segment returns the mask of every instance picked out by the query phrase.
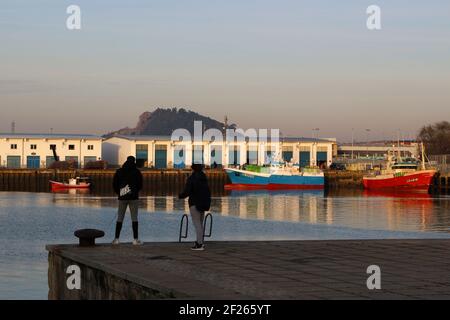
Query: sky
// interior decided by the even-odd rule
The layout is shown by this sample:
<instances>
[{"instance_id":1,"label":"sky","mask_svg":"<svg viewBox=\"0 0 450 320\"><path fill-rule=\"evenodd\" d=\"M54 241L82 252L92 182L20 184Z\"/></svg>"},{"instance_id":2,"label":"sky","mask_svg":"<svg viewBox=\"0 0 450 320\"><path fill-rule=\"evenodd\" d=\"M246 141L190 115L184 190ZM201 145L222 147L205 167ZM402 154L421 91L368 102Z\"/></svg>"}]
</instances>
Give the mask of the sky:
<instances>
[{"instance_id":1,"label":"sky","mask_svg":"<svg viewBox=\"0 0 450 320\"><path fill-rule=\"evenodd\" d=\"M415 1L409 0L372 1L298 0L149 0L145 1L47 0L38 1L2 0L0 4L0 132L10 132L14 120L17 132L40 133L52 132L101 134L127 126L134 127L140 114L158 107L183 107L221 121L227 114L229 121L243 128L279 128L284 136L335 137L341 141L350 141L353 129L355 140L402 138L414 138L421 126L450 118L450 2L446 0ZM66 8L73 3L81 8L81 30L67 30L66 25ZM368 30L366 8L373 3L381 8L381 30Z\"/></svg>"}]
</instances>

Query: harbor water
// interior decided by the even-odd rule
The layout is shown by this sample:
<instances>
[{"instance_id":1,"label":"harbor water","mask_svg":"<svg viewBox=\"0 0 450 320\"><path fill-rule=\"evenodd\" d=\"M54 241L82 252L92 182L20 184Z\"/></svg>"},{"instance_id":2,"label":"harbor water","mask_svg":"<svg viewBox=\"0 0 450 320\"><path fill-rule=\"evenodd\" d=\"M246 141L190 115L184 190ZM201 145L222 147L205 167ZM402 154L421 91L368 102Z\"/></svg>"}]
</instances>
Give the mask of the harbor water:
<instances>
[{"instance_id":1,"label":"harbor water","mask_svg":"<svg viewBox=\"0 0 450 320\"><path fill-rule=\"evenodd\" d=\"M441 194L413 193L391 193L369 192L357 189L333 191L316 190L312 191L268 191L264 190L246 191L230 191L214 194L211 211L213 215L213 231L211 240L293 240L423 238L450 238L450 196ZM0 299L46 299L48 291L47 276L47 255L45 245L51 243L73 243L77 241L72 233L81 228L97 228L105 231L106 235L97 242L111 242L113 237L117 203L115 196L107 193L82 193L78 192L57 193L0 192ZM142 196L140 202L140 237L144 242L159 241L178 241L180 221L183 213L188 211L187 201L177 199L175 192L166 191L164 195L148 193ZM131 241L131 222L128 214L122 232L121 241ZM192 240L194 230L190 229L188 240Z\"/></svg>"}]
</instances>

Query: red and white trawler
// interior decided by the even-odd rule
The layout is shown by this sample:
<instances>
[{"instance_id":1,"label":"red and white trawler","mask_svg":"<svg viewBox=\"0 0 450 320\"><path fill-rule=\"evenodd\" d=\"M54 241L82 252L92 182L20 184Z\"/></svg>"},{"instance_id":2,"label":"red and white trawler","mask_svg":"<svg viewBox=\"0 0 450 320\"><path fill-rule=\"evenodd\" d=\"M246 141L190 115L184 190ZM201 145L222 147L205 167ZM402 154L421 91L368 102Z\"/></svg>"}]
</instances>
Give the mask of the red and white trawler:
<instances>
[{"instance_id":1,"label":"red and white trawler","mask_svg":"<svg viewBox=\"0 0 450 320\"><path fill-rule=\"evenodd\" d=\"M415 159L408 158L403 160L399 155L396 159L393 155L388 155L388 164L387 169L379 171L373 174L363 177L363 184L366 189L428 189L432 183L434 177L437 172L437 170L433 168L427 168L425 164L425 157L423 143L422 146L422 161L420 162Z\"/></svg>"}]
</instances>

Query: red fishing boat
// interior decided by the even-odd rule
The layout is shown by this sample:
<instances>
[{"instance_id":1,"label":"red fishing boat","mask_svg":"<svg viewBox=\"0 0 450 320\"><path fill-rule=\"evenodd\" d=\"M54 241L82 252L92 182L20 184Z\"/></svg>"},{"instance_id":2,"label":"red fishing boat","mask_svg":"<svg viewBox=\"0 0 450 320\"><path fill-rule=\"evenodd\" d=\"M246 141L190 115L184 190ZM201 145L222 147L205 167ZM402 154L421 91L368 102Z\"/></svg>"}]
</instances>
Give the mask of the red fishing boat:
<instances>
[{"instance_id":1,"label":"red fishing boat","mask_svg":"<svg viewBox=\"0 0 450 320\"><path fill-rule=\"evenodd\" d=\"M374 172L370 175L363 177L363 184L366 189L396 189L400 188L415 189L428 189L433 182L433 178L438 171L433 168L427 168L425 164L425 159L424 150L422 144L422 161L420 162L411 158L403 159L399 156L395 158L389 154L388 159L388 164L387 169Z\"/></svg>"},{"instance_id":2,"label":"red fishing boat","mask_svg":"<svg viewBox=\"0 0 450 320\"><path fill-rule=\"evenodd\" d=\"M66 189L86 189L90 188L91 183L89 182L89 178L83 177L78 177L70 179L67 183L65 182L59 182L51 180L50 181L52 191L54 191Z\"/></svg>"}]
</instances>

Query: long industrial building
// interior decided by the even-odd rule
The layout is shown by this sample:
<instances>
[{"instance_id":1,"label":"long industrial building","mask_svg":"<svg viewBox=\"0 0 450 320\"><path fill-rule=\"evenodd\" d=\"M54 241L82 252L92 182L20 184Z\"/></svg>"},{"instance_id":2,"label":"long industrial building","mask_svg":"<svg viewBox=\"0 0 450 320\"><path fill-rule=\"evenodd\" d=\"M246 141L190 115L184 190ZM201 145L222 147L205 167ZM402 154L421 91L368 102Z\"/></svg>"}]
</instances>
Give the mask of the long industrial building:
<instances>
[{"instance_id":1,"label":"long industrial building","mask_svg":"<svg viewBox=\"0 0 450 320\"><path fill-rule=\"evenodd\" d=\"M60 160L65 161L74 161L79 167L83 167L87 163L101 159L102 153L102 137L93 135L57 134L11 134L0 134L0 167L16 169L21 168L35 169L48 167L53 163L54 159L53 149L55 149L56 153Z\"/></svg>"},{"instance_id":2,"label":"long industrial building","mask_svg":"<svg viewBox=\"0 0 450 320\"><path fill-rule=\"evenodd\" d=\"M103 153L102 158L112 165L121 165L129 155L135 156L140 167L163 168L184 168L195 162L200 162L208 166L223 166L249 164L265 164L269 162L272 155L278 152L282 159L302 167L309 166L329 166L337 152L336 139L288 138L281 138L279 143L263 142L237 141L227 142L203 141L199 142L187 141L173 141L170 136L148 136L126 135L116 135L103 140Z\"/></svg>"}]
</instances>

